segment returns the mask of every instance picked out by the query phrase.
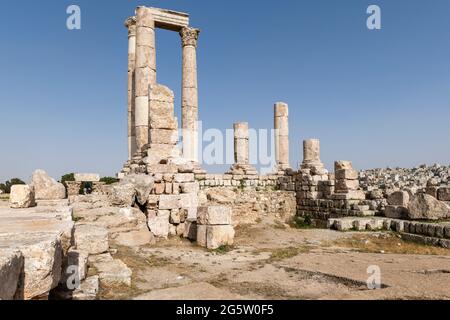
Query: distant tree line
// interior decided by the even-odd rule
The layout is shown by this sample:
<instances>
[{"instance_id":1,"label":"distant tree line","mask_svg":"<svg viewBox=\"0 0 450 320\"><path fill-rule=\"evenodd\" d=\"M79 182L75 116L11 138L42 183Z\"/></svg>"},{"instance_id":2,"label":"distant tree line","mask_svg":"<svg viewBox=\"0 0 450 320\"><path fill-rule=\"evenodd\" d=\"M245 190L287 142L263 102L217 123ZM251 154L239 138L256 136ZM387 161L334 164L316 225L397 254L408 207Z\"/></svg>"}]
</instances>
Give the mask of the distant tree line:
<instances>
[{"instance_id":1,"label":"distant tree line","mask_svg":"<svg viewBox=\"0 0 450 320\"><path fill-rule=\"evenodd\" d=\"M18 178L12 178L4 183L0 183L0 190L4 193L9 194L13 185L22 185L26 184L25 182Z\"/></svg>"}]
</instances>

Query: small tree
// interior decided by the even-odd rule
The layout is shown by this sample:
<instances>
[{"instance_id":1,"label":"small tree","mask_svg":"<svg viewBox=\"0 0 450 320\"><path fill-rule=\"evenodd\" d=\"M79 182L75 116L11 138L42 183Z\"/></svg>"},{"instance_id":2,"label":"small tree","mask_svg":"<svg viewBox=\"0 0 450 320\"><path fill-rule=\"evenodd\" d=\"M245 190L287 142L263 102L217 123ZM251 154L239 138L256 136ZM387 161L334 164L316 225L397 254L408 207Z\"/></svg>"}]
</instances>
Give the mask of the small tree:
<instances>
[{"instance_id":1,"label":"small tree","mask_svg":"<svg viewBox=\"0 0 450 320\"><path fill-rule=\"evenodd\" d=\"M18 178L13 178L5 182L5 184L3 184L4 188L5 189L1 189L6 193L9 194L13 185L23 185L27 184L25 182Z\"/></svg>"},{"instance_id":2,"label":"small tree","mask_svg":"<svg viewBox=\"0 0 450 320\"><path fill-rule=\"evenodd\" d=\"M61 182L67 189L67 186L65 182L68 181L75 181L74 173L68 173L70 174L66 174L61 177Z\"/></svg>"}]
</instances>

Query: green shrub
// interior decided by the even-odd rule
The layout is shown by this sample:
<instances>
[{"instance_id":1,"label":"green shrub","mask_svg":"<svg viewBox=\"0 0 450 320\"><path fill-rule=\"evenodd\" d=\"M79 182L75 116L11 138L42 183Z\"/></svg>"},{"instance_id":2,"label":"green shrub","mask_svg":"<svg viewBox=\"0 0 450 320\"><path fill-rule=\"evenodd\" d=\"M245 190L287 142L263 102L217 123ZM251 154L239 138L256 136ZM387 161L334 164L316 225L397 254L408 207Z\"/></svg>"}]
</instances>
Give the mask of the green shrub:
<instances>
[{"instance_id":1,"label":"green shrub","mask_svg":"<svg viewBox=\"0 0 450 320\"><path fill-rule=\"evenodd\" d=\"M11 190L11 186L16 185L22 185L26 184L25 182L18 178L13 178L8 181L7 180L4 184L0 184L0 191L1 189L4 193L9 194Z\"/></svg>"},{"instance_id":2,"label":"green shrub","mask_svg":"<svg viewBox=\"0 0 450 320\"><path fill-rule=\"evenodd\" d=\"M114 177L102 177L100 180L100 182L103 182L108 185L118 182L119 182L119 179L118 179Z\"/></svg>"}]
</instances>

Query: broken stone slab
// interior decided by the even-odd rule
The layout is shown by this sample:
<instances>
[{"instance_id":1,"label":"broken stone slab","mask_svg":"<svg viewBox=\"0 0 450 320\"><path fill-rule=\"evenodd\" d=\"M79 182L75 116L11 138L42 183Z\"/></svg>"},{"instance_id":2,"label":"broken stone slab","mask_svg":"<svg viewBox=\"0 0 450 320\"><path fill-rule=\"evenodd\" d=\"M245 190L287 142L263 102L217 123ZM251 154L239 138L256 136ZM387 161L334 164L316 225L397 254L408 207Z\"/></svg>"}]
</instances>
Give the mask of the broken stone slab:
<instances>
[{"instance_id":1,"label":"broken stone slab","mask_svg":"<svg viewBox=\"0 0 450 320\"><path fill-rule=\"evenodd\" d=\"M14 185L10 187L12 188L11 189L9 201L11 209L12 208L26 208L33 207L35 204L35 195L34 188L30 186L26 185Z\"/></svg>"},{"instance_id":2,"label":"broken stone slab","mask_svg":"<svg viewBox=\"0 0 450 320\"><path fill-rule=\"evenodd\" d=\"M403 206L391 205L387 205L389 206L386 206L384 215L388 218L397 219L405 219L407 218L409 213L407 208Z\"/></svg>"},{"instance_id":3,"label":"broken stone slab","mask_svg":"<svg viewBox=\"0 0 450 320\"><path fill-rule=\"evenodd\" d=\"M342 160L338 160L340 161L335 161L335 172L339 170L352 170L353 168L352 162L350 161Z\"/></svg>"},{"instance_id":4,"label":"broken stone slab","mask_svg":"<svg viewBox=\"0 0 450 320\"><path fill-rule=\"evenodd\" d=\"M148 227L155 237L167 239L169 234L169 223L170 213L165 213L159 212L157 216L151 217L148 218Z\"/></svg>"},{"instance_id":5,"label":"broken stone slab","mask_svg":"<svg viewBox=\"0 0 450 320\"><path fill-rule=\"evenodd\" d=\"M143 229L119 233L114 236L113 241L118 245L131 247L142 246L156 243L153 234L146 228L141 228Z\"/></svg>"},{"instance_id":6,"label":"broken stone slab","mask_svg":"<svg viewBox=\"0 0 450 320\"><path fill-rule=\"evenodd\" d=\"M147 175L140 174L138 175L129 175L125 177L122 181L124 183L129 183L133 185L136 192L136 194L137 200L140 205L145 205L150 194L154 186L154 180L151 176Z\"/></svg>"},{"instance_id":7,"label":"broken stone slab","mask_svg":"<svg viewBox=\"0 0 450 320\"><path fill-rule=\"evenodd\" d=\"M232 225L232 211L230 207L222 206L205 206L203 207L199 207L197 215L197 223L201 225Z\"/></svg>"},{"instance_id":8,"label":"broken stone slab","mask_svg":"<svg viewBox=\"0 0 450 320\"><path fill-rule=\"evenodd\" d=\"M72 295L72 299L75 300L95 300L97 296L99 289L99 277L100 276L97 275L89 277L88 278L81 282L80 287L73 291Z\"/></svg>"},{"instance_id":9,"label":"broken stone slab","mask_svg":"<svg viewBox=\"0 0 450 320\"><path fill-rule=\"evenodd\" d=\"M407 207L410 200L410 196L408 192L406 191L398 191L391 194L390 194L387 200L389 205Z\"/></svg>"},{"instance_id":10,"label":"broken stone slab","mask_svg":"<svg viewBox=\"0 0 450 320\"><path fill-rule=\"evenodd\" d=\"M234 228L230 225L222 225L214 226L208 225L206 235L207 241L207 249L216 249L222 246L227 245L233 245L235 233Z\"/></svg>"},{"instance_id":11,"label":"broken stone slab","mask_svg":"<svg viewBox=\"0 0 450 320\"><path fill-rule=\"evenodd\" d=\"M215 202L221 204L229 204L234 202L236 198L236 193L232 190L228 188L222 188L218 187L220 188L212 188L205 190L207 199L212 202Z\"/></svg>"},{"instance_id":12,"label":"broken stone slab","mask_svg":"<svg viewBox=\"0 0 450 320\"><path fill-rule=\"evenodd\" d=\"M79 250L71 248L67 253L63 260L62 273L60 283L65 287L67 287L67 282L73 283L75 280L79 283L86 278L88 266L88 261L89 253Z\"/></svg>"},{"instance_id":13,"label":"broken stone slab","mask_svg":"<svg viewBox=\"0 0 450 320\"><path fill-rule=\"evenodd\" d=\"M159 199L159 209L162 210L167 210L176 209L180 208L181 204L180 203L180 196L178 195L161 195Z\"/></svg>"},{"instance_id":14,"label":"broken stone slab","mask_svg":"<svg viewBox=\"0 0 450 320\"><path fill-rule=\"evenodd\" d=\"M75 181L78 182L99 182L100 180L100 175L95 173L75 173L74 176Z\"/></svg>"},{"instance_id":15,"label":"broken stone slab","mask_svg":"<svg viewBox=\"0 0 450 320\"><path fill-rule=\"evenodd\" d=\"M10 249L20 251L24 259L23 274L23 280L19 282L19 286L15 298L27 300L45 295L51 290L57 286L60 280L62 263L63 252L61 244L61 234L51 233L18 233L14 234L4 234L0 235L0 249Z\"/></svg>"},{"instance_id":16,"label":"broken stone slab","mask_svg":"<svg viewBox=\"0 0 450 320\"><path fill-rule=\"evenodd\" d=\"M66 198L66 190L63 184L58 182L54 179L49 176L44 170L37 170L32 174L32 179L31 186L33 186L35 191L35 200L55 200L62 199Z\"/></svg>"},{"instance_id":17,"label":"broken stone slab","mask_svg":"<svg viewBox=\"0 0 450 320\"><path fill-rule=\"evenodd\" d=\"M113 259L111 255L109 253L89 258L89 265L91 265L97 270L100 281L102 285L107 286L124 285L131 286L131 280L132 272L125 263L118 259Z\"/></svg>"},{"instance_id":18,"label":"broken stone slab","mask_svg":"<svg viewBox=\"0 0 450 320\"><path fill-rule=\"evenodd\" d=\"M110 189L108 193L108 197L110 202L112 206L128 207L132 207L135 201L136 195L136 191L133 183L126 182L118 182L120 183L113 184Z\"/></svg>"},{"instance_id":19,"label":"broken stone slab","mask_svg":"<svg viewBox=\"0 0 450 320\"><path fill-rule=\"evenodd\" d=\"M408 205L408 212L409 210L408 218L412 220L434 220L445 219L450 218L450 206L444 202L440 201L433 197L427 194L418 194L413 196Z\"/></svg>"},{"instance_id":20,"label":"broken stone slab","mask_svg":"<svg viewBox=\"0 0 450 320\"><path fill-rule=\"evenodd\" d=\"M24 260L21 252L17 251L4 249L0 249L0 300L13 300L16 292L18 288L21 274L23 270Z\"/></svg>"},{"instance_id":21,"label":"broken stone slab","mask_svg":"<svg viewBox=\"0 0 450 320\"><path fill-rule=\"evenodd\" d=\"M75 249L86 252L92 255L99 254L108 251L109 247L108 236L108 230L104 227L87 224L77 224L75 227L74 237Z\"/></svg>"}]
</instances>

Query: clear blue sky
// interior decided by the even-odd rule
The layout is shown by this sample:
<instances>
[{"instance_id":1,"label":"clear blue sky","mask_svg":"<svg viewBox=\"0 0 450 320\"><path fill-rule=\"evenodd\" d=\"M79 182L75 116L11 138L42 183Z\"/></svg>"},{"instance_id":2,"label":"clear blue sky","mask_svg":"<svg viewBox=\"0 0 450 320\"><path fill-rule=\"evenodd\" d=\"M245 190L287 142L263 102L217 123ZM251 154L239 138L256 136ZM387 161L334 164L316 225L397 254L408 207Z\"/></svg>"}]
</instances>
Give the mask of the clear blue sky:
<instances>
[{"instance_id":1,"label":"clear blue sky","mask_svg":"<svg viewBox=\"0 0 450 320\"><path fill-rule=\"evenodd\" d=\"M358 169L391 166L413 166L423 163L450 164L450 89L450 0L399 0L393 1L371 0L282 0L278 1L196 0L186 1L64 0L2 0L0 6L0 134L0 182L15 176L28 180L34 168L42 168L58 179L63 173L85 171L113 175L120 169L127 156L126 100L127 82L127 31L122 24L138 5L162 7L191 13L191 25L201 28L198 52L200 98L200 116L207 127L223 129L231 128L234 121L249 121L253 128L272 128L273 103L280 100L290 104L291 162L294 167L301 158L301 140L312 137L320 138L322 143L322 159L330 169L335 159L350 159ZM157 35L158 82L169 86L175 91L179 113L181 54L179 34L160 30ZM76 3L82 8L82 31L66 30L66 7ZM366 8L372 3L382 8L382 31L369 31L366 27Z\"/></svg>"}]
</instances>

